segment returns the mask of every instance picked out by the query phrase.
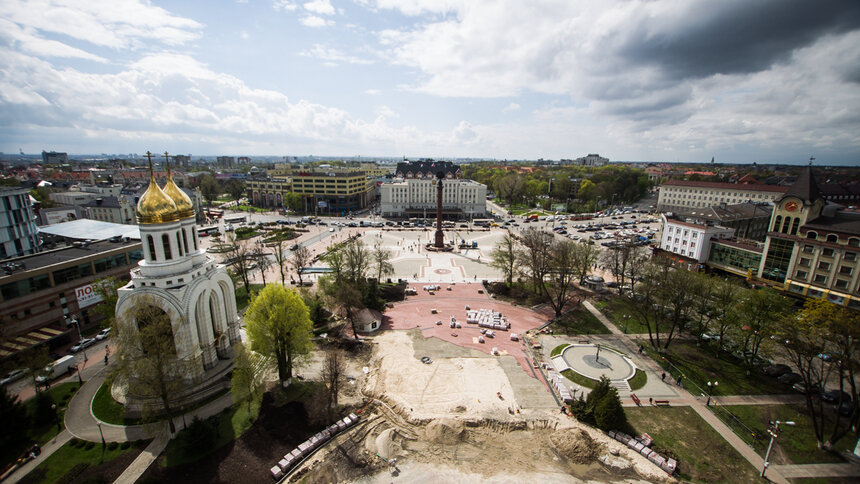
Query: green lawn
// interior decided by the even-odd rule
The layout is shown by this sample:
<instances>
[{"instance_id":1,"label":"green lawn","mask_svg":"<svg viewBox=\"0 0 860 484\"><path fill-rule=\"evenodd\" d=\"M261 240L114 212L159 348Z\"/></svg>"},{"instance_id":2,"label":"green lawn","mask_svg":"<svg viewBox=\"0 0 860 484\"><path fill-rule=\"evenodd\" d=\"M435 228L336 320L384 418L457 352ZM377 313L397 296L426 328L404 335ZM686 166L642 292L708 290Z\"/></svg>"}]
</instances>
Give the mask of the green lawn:
<instances>
[{"instance_id":1,"label":"green lawn","mask_svg":"<svg viewBox=\"0 0 860 484\"><path fill-rule=\"evenodd\" d=\"M805 405L737 405L722 407L728 410L747 426L761 436L753 445L758 453L764 457L769 440L766 430L769 426L769 421L795 421L795 426L781 426L780 436L775 442L770 459L773 464L802 464L844 462L839 454L844 451L853 449L856 440L851 432L836 442L834 452L818 449L810 416L807 412ZM825 404L824 406L828 423L824 429L831 429L835 413L830 412L834 406ZM840 421L845 424L844 416Z\"/></svg>"},{"instance_id":2,"label":"green lawn","mask_svg":"<svg viewBox=\"0 0 860 484\"><path fill-rule=\"evenodd\" d=\"M96 393L93 399L91 409L93 414L100 420L107 423L119 425L132 425L140 423L133 419L128 419L124 417L124 406L113 399L110 393L110 382L106 381L99 389Z\"/></svg>"},{"instance_id":3,"label":"green lawn","mask_svg":"<svg viewBox=\"0 0 860 484\"><path fill-rule=\"evenodd\" d=\"M667 364L667 360L680 370L686 382L686 387L692 391L697 391L691 382L703 390L707 387L707 381L716 381L720 383L714 395L754 395L791 393L791 388L780 384L775 379L768 377L755 368L749 376L744 362L726 353L716 355L706 346L697 347L695 342L674 340L663 355L658 354L647 341L637 341L644 346L650 357L663 367L672 378L679 376L676 370Z\"/></svg>"},{"instance_id":4,"label":"green lawn","mask_svg":"<svg viewBox=\"0 0 860 484\"><path fill-rule=\"evenodd\" d=\"M634 375L628 382L628 383L633 391L637 390L643 387L647 382L647 374L643 371L637 368Z\"/></svg>"},{"instance_id":5,"label":"green lawn","mask_svg":"<svg viewBox=\"0 0 860 484\"><path fill-rule=\"evenodd\" d=\"M258 213L262 213L266 212L266 210L262 208L247 205L243 205L239 204L236 208L236 210L245 212L252 211Z\"/></svg>"},{"instance_id":6,"label":"green lawn","mask_svg":"<svg viewBox=\"0 0 860 484\"><path fill-rule=\"evenodd\" d=\"M97 444L90 442L77 447L70 442L60 448L32 471L25 479L29 482L51 483L62 482L73 482L74 478L89 467L98 465L112 460L124 454L135 450L137 446L128 444L123 445L110 445L114 448L102 448L101 444ZM101 481L94 477L86 482L106 482L103 477ZM139 444L145 447L149 442Z\"/></svg>"},{"instance_id":7,"label":"green lawn","mask_svg":"<svg viewBox=\"0 0 860 484\"><path fill-rule=\"evenodd\" d=\"M592 334L609 334L610 332L603 323L602 323L593 314L583 307L579 307L574 310L566 314L558 321L551 326L554 334L586 335Z\"/></svg>"},{"instance_id":8,"label":"green lawn","mask_svg":"<svg viewBox=\"0 0 860 484\"><path fill-rule=\"evenodd\" d=\"M592 301L592 304L604 314L618 329L627 334L647 334L648 330L647 326L639 322L624 306L623 302L617 298L613 298L608 301Z\"/></svg>"},{"instance_id":9,"label":"green lawn","mask_svg":"<svg viewBox=\"0 0 860 484\"><path fill-rule=\"evenodd\" d=\"M565 348L570 345L568 344L563 344L556 346L551 352L551 357L557 356L558 355L562 352L564 348Z\"/></svg>"},{"instance_id":10,"label":"green lawn","mask_svg":"<svg viewBox=\"0 0 860 484\"><path fill-rule=\"evenodd\" d=\"M246 287L242 286L236 288L236 298L237 310L241 311L247 307L250 301L248 291ZM250 284L251 292L256 293L263 289L264 285L260 284Z\"/></svg>"},{"instance_id":11,"label":"green lawn","mask_svg":"<svg viewBox=\"0 0 860 484\"><path fill-rule=\"evenodd\" d=\"M53 402L57 407L57 419L59 420L60 428L64 427L63 419L66 408L71 398L80 387L79 382L67 382L52 387L47 392ZM30 440L37 442L41 445L50 440L59 433L56 420L49 419L41 424L31 425L28 436ZM36 399L34 396L23 403L32 422L34 418L36 410Z\"/></svg>"},{"instance_id":12,"label":"green lawn","mask_svg":"<svg viewBox=\"0 0 860 484\"><path fill-rule=\"evenodd\" d=\"M598 381L584 376L570 369L562 370L561 374L567 378L567 379L584 387L591 389L595 388L598 382Z\"/></svg>"},{"instance_id":13,"label":"green lawn","mask_svg":"<svg viewBox=\"0 0 860 484\"><path fill-rule=\"evenodd\" d=\"M675 458L678 462L678 476L682 481L711 483L716 482L758 482L758 472L710 426L705 422L690 407L647 407L628 407L624 409L629 424L635 434L648 433L654 440L653 448L662 455Z\"/></svg>"}]
</instances>

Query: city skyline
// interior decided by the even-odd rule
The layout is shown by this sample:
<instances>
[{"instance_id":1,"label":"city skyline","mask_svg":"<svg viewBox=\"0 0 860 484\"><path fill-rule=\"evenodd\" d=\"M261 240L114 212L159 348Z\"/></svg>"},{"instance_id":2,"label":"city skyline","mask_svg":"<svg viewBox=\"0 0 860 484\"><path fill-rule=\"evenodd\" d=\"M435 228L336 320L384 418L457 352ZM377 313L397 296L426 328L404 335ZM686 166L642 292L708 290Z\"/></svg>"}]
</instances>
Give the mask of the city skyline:
<instances>
[{"instance_id":1,"label":"city skyline","mask_svg":"<svg viewBox=\"0 0 860 484\"><path fill-rule=\"evenodd\" d=\"M613 160L671 162L804 163L813 155L821 165L853 164L860 160L860 51L860 5L850 1L680 2L532 2L332 0L199 3L125 0L67 3L10 1L0 9L2 69L0 73L0 152L130 153L152 145L173 153L300 156L339 153L349 156L524 159L562 159L598 153Z\"/></svg>"}]
</instances>

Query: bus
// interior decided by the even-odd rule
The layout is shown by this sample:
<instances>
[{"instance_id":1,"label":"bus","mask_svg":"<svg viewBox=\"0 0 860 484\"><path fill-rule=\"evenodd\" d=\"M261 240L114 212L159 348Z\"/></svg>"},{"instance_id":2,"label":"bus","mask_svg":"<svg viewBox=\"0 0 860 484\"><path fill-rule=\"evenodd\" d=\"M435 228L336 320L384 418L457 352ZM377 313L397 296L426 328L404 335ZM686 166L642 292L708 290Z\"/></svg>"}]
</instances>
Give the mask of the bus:
<instances>
[{"instance_id":1,"label":"bus","mask_svg":"<svg viewBox=\"0 0 860 484\"><path fill-rule=\"evenodd\" d=\"M490 227L493 222L494 224L494 219L474 219L472 224L478 227Z\"/></svg>"},{"instance_id":2,"label":"bus","mask_svg":"<svg viewBox=\"0 0 860 484\"><path fill-rule=\"evenodd\" d=\"M239 223L246 222L247 218L247 215L232 215L234 216L230 216L224 217L225 224L226 223Z\"/></svg>"},{"instance_id":3,"label":"bus","mask_svg":"<svg viewBox=\"0 0 860 484\"><path fill-rule=\"evenodd\" d=\"M198 228L198 236L201 237L205 237L219 231L219 227L216 225L213 226L203 227Z\"/></svg>"}]
</instances>

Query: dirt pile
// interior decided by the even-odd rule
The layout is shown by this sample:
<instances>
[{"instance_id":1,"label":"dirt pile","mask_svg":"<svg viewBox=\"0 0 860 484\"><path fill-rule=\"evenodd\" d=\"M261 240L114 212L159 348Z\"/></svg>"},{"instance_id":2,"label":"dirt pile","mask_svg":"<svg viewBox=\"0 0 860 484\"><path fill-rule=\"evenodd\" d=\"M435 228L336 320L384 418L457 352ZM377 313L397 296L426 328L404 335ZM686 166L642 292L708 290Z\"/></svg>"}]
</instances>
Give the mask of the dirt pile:
<instances>
[{"instance_id":1,"label":"dirt pile","mask_svg":"<svg viewBox=\"0 0 860 484\"><path fill-rule=\"evenodd\" d=\"M402 453L402 447L397 441L398 435L396 429L387 429L380 433L375 442L378 455L384 459L390 459L396 457Z\"/></svg>"},{"instance_id":2,"label":"dirt pile","mask_svg":"<svg viewBox=\"0 0 860 484\"><path fill-rule=\"evenodd\" d=\"M439 444L456 444L464 439L466 432L462 423L456 420L450 419L435 420L428 424L425 430L425 436L430 441Z\"/></svg>"},{"instance_id":3,"label":"dirt pile","mask_svg":"<svg viewBox=\"0 0 860 484\"><path fill-rule=\"evenodd\" d=\"M553 432L550 436L550 440L552 444L561 455L566 458L572 463L579 464L585 464L593 462L596 457L604 452L603 445L594 441L587 433L579 429L569 428Z\"/></svg>"}]
</instances>

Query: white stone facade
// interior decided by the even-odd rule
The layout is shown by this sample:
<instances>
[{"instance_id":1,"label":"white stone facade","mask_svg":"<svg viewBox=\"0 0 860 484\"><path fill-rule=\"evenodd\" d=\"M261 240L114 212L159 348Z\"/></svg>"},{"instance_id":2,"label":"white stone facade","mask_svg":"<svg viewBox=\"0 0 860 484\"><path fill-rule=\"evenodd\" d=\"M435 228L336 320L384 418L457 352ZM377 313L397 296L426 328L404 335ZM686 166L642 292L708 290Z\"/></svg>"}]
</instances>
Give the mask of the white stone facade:
<instances>
[{"instance_id":1,"label":"white stone facade","mask_svg":"<svg viewBox=\"0 0 860 484\"><path fill-rule=\"evenodd\" d=\"M702 263L708 259L712 239L731 239L734 235L734 229L717 226L700 225L669 219L662 215L663 226L660 249L669 252L697 261L698 263Z\"/></svg>"},{"instance_id":2,"label":"white stone facade","mask_svg":"<svg viewBox=\"0 0 860 484\"><path fill-rule=\"evenodd\" d=\"M425 212L431 217L435 216L437 201L437 179L396 179L392 182L384 183L380 186L381 204L381 214L386 217L404 217ZM443 211L447 216L455 215L459 218L467 219L472 218L480 218L486 216L486 197L487 189L485 185L470 180L452 179L443 179Z\"/></svg>"}]
</instances>

